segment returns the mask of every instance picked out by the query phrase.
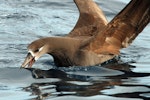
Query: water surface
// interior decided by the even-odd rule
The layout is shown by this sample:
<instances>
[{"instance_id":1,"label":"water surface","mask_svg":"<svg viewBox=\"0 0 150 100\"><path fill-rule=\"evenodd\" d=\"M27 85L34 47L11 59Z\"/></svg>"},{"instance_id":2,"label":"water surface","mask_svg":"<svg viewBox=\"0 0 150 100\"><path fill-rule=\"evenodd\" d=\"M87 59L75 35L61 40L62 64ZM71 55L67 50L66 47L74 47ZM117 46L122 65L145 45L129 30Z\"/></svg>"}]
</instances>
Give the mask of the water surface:
<instances>
[{"instance_id":1,"label":"water surface","mask_svg":"<svg viewBox=\"0 0 150 100\"><path fill-rule=\"evenodd\" d=\"M74 26L79 16L78 11L75 5L72 0L6 0L1 0L0 7L0 100L50 100L48 99L57 100L71 100L69 99L78 100L142 100L149 100L150 96L150 41L150 35L148 34L150 31L150 25L148 25L140 35L136 39L129 48L121 50L121 53L119 62L113 61L104 64L100 66L82 67L58 68L54 65L52 57L46 55L39 59L34 65L32 69L19 69L19 68L25 57L27 52L26 48L28 44L34 40L42 37L53 36L62 36L70 32ZM107 17L109 21L130 1L128 0L123 1L121 0L95 0L97 3L103 10Z\"/></svg>"}]
</instances>

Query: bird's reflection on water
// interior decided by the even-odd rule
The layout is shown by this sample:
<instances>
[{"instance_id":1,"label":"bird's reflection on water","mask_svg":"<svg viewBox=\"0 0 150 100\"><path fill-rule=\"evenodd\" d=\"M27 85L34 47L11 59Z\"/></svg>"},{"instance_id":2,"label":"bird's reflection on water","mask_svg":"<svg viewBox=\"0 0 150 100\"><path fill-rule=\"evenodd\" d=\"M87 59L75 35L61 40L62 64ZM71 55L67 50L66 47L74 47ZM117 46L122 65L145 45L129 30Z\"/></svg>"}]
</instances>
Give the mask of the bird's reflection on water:
<instances>
[{"instance_id":1,"label":"bird's reflection on water","mask_svg":"<svg viewBox=\"0 0 150 100\"><path fill-rule=\"evenodd\" d=\"M33 78L39 79L48 78L50 79L48 80L58 79L57 81L43 82L41 80L41 83L33 83L29 86L24 88L25 91L29 91L33 93L32 94L38 96L34 99L38 100L39 99L40 100L44 98L50 97L63 96L67 95L84 96L104 95L107 95L117 97L133 98L137 98L148 99L147 97L143 96L141 96L141 93L149 93L150 91L147 90L140 92L140 90L135 90L135 92L131 92L129 89L128 92L123 93L118 91L118 93L114 94L113 93L105 94L104 90L114 89L116 87L114 86L127 87L137 87L143 87L150 88L149 86L145 85L140 85L132 84L132 79L137 77L141 77L140 78L149 76L149 73L136 73L131 71L131 69L135 67L125 63L119 63L121 64L115 63L114 62L112 63L101 66L98 66L94 67L99 69L97 70L101 70L105 72L101 73L103 72L97 73L100 74L107 73L107 74L99 76L95 76L76 74L72 74L68 73L68 69L70 70L69 68L61 68L45 70L35 69L34 68L28 69L27 70L31 71ZM86 73L90 73L89 70L85 70ZM117 74L112 74L112 73L116 73ZM83 69L83 68L84 67L80 68ZM75 72L74 68L72 71L74 70ZM79 67L78 70L80 69Z\"/></svg>"}]
</instances>

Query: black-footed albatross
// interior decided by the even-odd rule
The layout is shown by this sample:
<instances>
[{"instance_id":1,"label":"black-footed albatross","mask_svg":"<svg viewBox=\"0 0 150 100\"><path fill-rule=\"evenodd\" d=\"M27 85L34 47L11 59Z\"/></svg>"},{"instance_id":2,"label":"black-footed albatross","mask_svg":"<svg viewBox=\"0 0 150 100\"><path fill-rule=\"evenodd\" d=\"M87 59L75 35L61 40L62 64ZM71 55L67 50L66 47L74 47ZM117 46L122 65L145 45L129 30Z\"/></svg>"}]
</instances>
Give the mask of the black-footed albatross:
<instances>
[{"instance_id":1,"label":"black-footed albatross","mask_svg":"<svg viewBox=\"0 0 150 100\"><path fill-rule=\"evenodd\" d=\"M108 23L108 22L105 16L102 11L98 6L93 0L74 0L79 10L80 14L78 21L74 28L67 36L61 37L48 37L40 39L37 40L32 42L28 47L28 54L26 58L21 67L28 68L32 67L33 63L37 60L43 55L45 54L49 54L53 56L55 65L59 67L78 66L91 66L95 65L100 64L115 57L116 56L120 54L119 49L127 47L145 27L150 21L150 0L131 0L129 4L117 15Z\"/></svg>"}]
</instances>

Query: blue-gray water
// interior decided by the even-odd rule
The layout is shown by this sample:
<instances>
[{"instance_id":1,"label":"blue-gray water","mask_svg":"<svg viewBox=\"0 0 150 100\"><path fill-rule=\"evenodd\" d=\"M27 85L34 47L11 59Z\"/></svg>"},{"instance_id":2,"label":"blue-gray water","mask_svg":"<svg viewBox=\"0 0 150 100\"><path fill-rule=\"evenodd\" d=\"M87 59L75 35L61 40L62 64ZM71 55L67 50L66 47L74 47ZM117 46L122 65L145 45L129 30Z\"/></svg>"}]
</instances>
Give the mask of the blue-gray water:
<instances>
[{"instance_id":1,"label":"blue-gray water","mask_svg":"<svg viewBox=\"0 0 150 100\"><path fill-rule=\"evenodd\" d=\"M108 64L101 66L83 67L61 68L56 68L53 64L53 59L49 55L45 55L36 62L33 67L39 69L29 69L27 70L19 68L25 57L27 52L26 48L28 44L34 40L42 37L53 36L62 36L68 33L74 26L78 18L78 11L75 5L72 0L6 0L1 0L0 7L0 100L40 100L44 99L49 100L49 99L56 100L82 100L80 99L89 100L145 100L150 98L150 33L150 25L148 25L140 35L136 39L129 48L121 50L121 58L122 62L118 63L112 62ZM100 6L103 10L107 17L109 21L130 1L128 0L95 0Z\"/></svg>"}]
</instances>

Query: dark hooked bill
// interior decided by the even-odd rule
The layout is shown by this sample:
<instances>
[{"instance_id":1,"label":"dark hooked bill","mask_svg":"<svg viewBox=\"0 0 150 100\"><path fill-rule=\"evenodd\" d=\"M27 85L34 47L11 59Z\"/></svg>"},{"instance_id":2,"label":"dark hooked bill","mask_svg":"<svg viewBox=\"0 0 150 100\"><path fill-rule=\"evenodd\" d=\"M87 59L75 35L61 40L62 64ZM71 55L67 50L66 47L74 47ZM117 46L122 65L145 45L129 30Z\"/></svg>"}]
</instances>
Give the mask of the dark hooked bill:
<instances>
[{"instance_id":1,"label":"dark hooked bill","mask_svg":"<svg viewBox=\"0 0 150 100\"><path fill-rule=\"evenodd\" d=\"M21 66L21 68L31 68L35 61L35 57L32 56L31 53L28 53L25 59L25 60Z\"/></svg>"}]
</instances>

